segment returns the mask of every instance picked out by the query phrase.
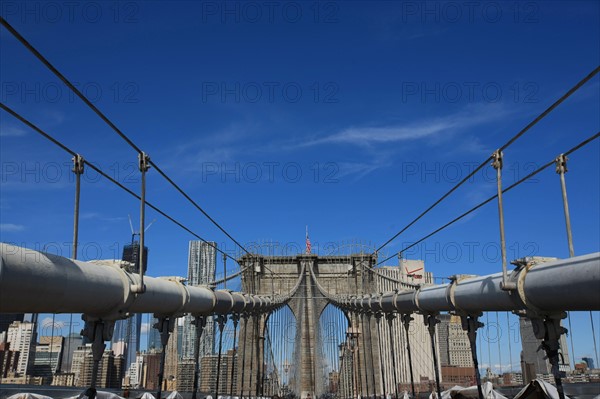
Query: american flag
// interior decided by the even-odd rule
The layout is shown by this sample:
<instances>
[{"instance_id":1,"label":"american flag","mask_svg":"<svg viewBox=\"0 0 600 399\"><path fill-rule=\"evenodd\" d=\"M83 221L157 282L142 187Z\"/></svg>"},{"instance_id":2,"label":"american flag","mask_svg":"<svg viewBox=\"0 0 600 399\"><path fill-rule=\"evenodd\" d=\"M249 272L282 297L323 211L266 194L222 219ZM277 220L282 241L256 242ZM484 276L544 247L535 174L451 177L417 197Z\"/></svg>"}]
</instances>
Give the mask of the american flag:
<instances>
[{"instance_id":1,"label":"american flag","mask_svg":"<svg viewBox=\"0 0 600 399\"><path fill-rule=\"evenodd\" d=\"M306 227L306 254L311 254L311 245L308 233L308 227Z\"/></svg>"}]
</instances>

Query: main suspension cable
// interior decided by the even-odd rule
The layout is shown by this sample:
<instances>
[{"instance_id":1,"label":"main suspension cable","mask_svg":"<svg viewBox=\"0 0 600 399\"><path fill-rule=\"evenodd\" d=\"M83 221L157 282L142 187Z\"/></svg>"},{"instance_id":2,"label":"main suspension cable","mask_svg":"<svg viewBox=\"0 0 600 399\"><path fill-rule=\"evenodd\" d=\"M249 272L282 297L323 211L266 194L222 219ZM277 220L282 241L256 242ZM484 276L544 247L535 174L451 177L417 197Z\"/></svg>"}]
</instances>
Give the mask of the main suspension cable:
<instances>
[{"instance_id":1,"label":"main suspension cable","mask_svg":"<svg viewBox=\"0 0 600 399\"><path fill-rule=\"evenodd\" d=\"M55 138L1 102L0 103L0 108L10 114L33 130L59 147L72 156L76 156L77 153ZM236 259L219 248L215 245L200 236L150 202L146 201L146 205L148 206L166 218L200 240L212 247L217 251L221 253L236 262ZM102 176L132 196L139 200L141 199L140 196L124 185L103 171L98 167L87 159L83 159L83 163Z\"/></svg>"},{"instance_id":2,"label":"main suspension cable","mask_svg":"<svg viewBox=\"0 0 600 399\"><path fill-rule=\"evenodd\" d=\"M414 243L406 247L397 253L389 257L378 263L379 265L417 245L427 239L448 227L458 221L480 208L497 198L497 194L490 197L454 219L437 229L422 238ZM553 165L555 165L555 159L552 160L541 166L513 184L503 189L502 194L507 192L533 177L544 170ZM565 156L570 154L578 150L599 137L600 137L600 132L598 132L564 153Z\"/></svg>"},{"instance_id":3,"label":"main suspension cable","mask_svg":"<svg viewBox=\"0 0 600 399\"><path fill-rule=\"evenodd\" d=\"M0 15L0 23L40 61L74 93L115 132L131 147L139 154L143 154L143 151L122 131L72 83L53 65L44 56ZM157 171L160 175L164 178L197 209L214 225L246 253L249 253L247 249L235 239L215 220L203 209L178 185L153 161L149 159L148 161Z\"/></svg>"},{"instance_id":4,"label":"main suspension cable","mask_svg":"<svg viewBox=\"0 0 600 399\"><path fill-rule=\"evenodd\" d=\"M556 108L586 83L594 77L600 70L600 66L598 66L545 110L498 149L502 151L511 145ZM480 170L492 159L492 154L476 168L441 197L426 209L398 232L378 248L374 252L378 252L394 240L434 208L456 190L472 177Z\"/></svg>"}]
</instances>

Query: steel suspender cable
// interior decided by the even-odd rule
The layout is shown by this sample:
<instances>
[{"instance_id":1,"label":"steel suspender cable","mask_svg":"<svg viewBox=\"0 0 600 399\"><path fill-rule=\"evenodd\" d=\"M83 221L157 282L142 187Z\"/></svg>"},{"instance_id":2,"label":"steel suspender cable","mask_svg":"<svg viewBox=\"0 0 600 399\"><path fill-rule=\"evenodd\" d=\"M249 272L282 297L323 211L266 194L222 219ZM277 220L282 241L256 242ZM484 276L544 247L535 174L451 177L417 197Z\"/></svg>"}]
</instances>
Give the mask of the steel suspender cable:
<instances>
[{"instance_id":1,"label":"steel suspender cable","mask_svg":"<svg viewBox=\"0 0 600 399\"><path fill-rule=\"evenodd\" d=\"M237 331L239 316L238 314L231 314L231 318L233 322L233 333L232 356L232 366L230 380L230 386L229 395L234 396L234 384L235 370L236 360L238 353L237 346L236 348Z\"/></svg>"},{"instance_id":2,"label":"steel suspender cable","mask_svg":"<svg viewBox=\"0 0 600 399\"><path fill-rule=\"evenodd\" d=\"M485 312L486 316L486 328L487 334L486 332L487 339L488 361L488 367L492 372L492 364L491 353L490 336L490 332L489 327L490 329L489 316L489 312Z\"/></svg>"},{"instance_id":3,"label":"steel suspender cable","mask_svg":"<svg viewBox=\"0 0 600 399\"><path fill-rule=\"evenodd\" d=\"M506 312L507 322L508 342L509 353L509 357L510 365L509 372L512 373L513 368L512 359L511 334L510 321L509 316L509 312Z\"/></svg>"},{"instance_id":4,"label":"steel suspender cable","mask_svg":"<svg viewBox=\"0 0 600 399\"><path fill-rule=\"evenodd\" d=\"M379 352L381 372L382 390L384 399L387 399L386 393L386 389L385 370L383 356L383 350L381 338L381 319L383 316L383 314L379 313L375 315L376 319L376 325L378 336L378 340Z\"/></svg>"},{"instance_id":5,"label":"steel suspender cable","mask_svg":"<svg viewBox=\"0 0 600 399\"><path fill-rule=\"evenodd\" d=\"M369 350L371 366L372 373L371 371L372 384L374 395L378 394L377 393L377 387L375 379L375 366L373 352L373 340L371 326L371 313L367 311L366 315L368 324L369 340Z\"/></svg>"},{"instance_id":6,"label":"steel suspender cable","mask_svg":"<svg viewBox=\"0 0 600 399\"><path fill-rule=\"evenodd\" d=\"M593 315L591 311L590 312L590 318L592 333L592 337L594 345L595 358L598 365L599 363L598 362L598 351L596 341L596 334L594 324Z\"/></svg>"},{"instance_id":7,"label":"steel suspender cable","mask_svg":"<svg viewBox=\"0 0 600 399\"><path fill-rule=\"evenodd\" d=\"M207 321L207 317L203 316L194 316L193 326L195 326L194 353L194 377L193 384L192 399L196 399L197 395L198 387L199 383L200 357L200 343L205 326Z\"/></svg>"},{"instance_id":8,"label":"steel suspender cable","mask_svg":"<svg viewBox=\"0 0 600 399\"><path fill-rule=\"evenodd\" d=\"M586 83L594 77L600 70L600 66L597 67L545 110L501 147L500 147L499 151L503 151L550 113ZM430 211L473 176L491 160L493 156L490 156L439 199L435 202L412 221L382 245L374 251L377 253L410 227L426 214Z\"/></svg>"},{"instance_id":9,"label":"steel suspender cable","mask_svg":"<svg viewBox=\"0 0 600 399\"><path fill-rule=\"evenodd\" d=\"M365 385L366 389L367 397L370 397L369 383L367 369L368 371L367 364L367 356L366 351L367 353L366 344L366 330L365 321L364 323L365 318L364 314L365 313L361 314L361 332L363 344L363 357L364 367Z\"/></svg>"},{"instance_id":10,"label":"steel suspender cable","mask_svg":"<svg viewBox=\"0 0 600 399\"><path fill-rule=\"evenodd\" d=\"M78 89L32 45L3 18L0 15L0 23L40 61L56 76L96 114L116 133L130 146L139 154L143 154L143 151L104 114ZM155 162L148 160L150 165L154 167L160 175L164 178L179 192L197 209L206 217L221 231L246 253L250 253L236 240L218 223L204 210L178 185L170 178L167 175Z\"/></svg>"},{"instance_id":11,"label":"steel suspender cable","mask_svg":"<svg viewBox=\"0 0 600 399\"><path fill-rule=\"evenodd\" d=\"M431 345L432 354L434 370L437 392L437 398L440 399L442 398L441 391L440 378L438 364L436 347L435 336L436 328L436 324L440 322L435 315L431 314L427 316L427 324L429 332Z\"/></svg>"},{"instance_id":12,"label":"steel suspender cable","mask_svg":"<svg viewBox=\"0 0 600 399\"><path fill-rule=\"evenodd\" d=\"M0 102L0 108L10 114L17 119L68 153L75 157L77 153L26 119L4 104ZM146 201L146 205L186 231L198 239L214 247L216 251L221 253L231 259L237 262L235 258L215 246L166 213L150 202ZM84 164L132 196L139 200L142 200L140 196L103 171L91 162L82 158Z\"/></svg>"},{"instance_id":13,"label":"steel suspender cable","mask_svg":"<svg viewBox=\"0 0 600 399\"><path fill-rule=\"evenodd\" d=\"M498 346L499 366L499 374L502 375L503 373L502 363L501 348L501 344L500 340L501 336L500 332L501 330L499 326L499 316L497 311L496 314L496 321L497 329L498 337L497 335L498 342Z\"/></svg>"},{"instance_id":14,"label":"steel suspender cable","mask_svg":"<svg viewBox=\"0 0 600 399\"><path fill-rule=\"evenodd\" d=\"M219 332L218 354L217 363L217 371L216 375L215 394L214 398L217 399L219 398L219 394L220 372L221 366L222 350L223 336L223 332L227 318L226 314L217 316L217 320Z\"/></svg>"},{"instance_id":15,"label":"steel suspender cable","mask_svg":"<svg viewBox=\"0 0 600 399\"><path fill-rule=\"evenodd\" d=\"M73 241L72 258L77 260L78 248L80 204L81 176L84 172L84 161L82 156L78 154L72 157L73 167L72 171L75 175L75 193L74 208L73 231ZM72 328L73 324L73 314L71 313L69 317L69 330L67 342L67 353L70 353Z\"/></svg>"},{"instance_id":16,"label":"steel suspender cable","mask_svg":"<svg viewBox=\"0 0 600 399\"><path fill-rule=\"evenodd\" d=\"M413 367L411 350L410 341L410 323L413 319L410 314L402 314L402 320L406 336L407 349L409 368L411 385L412 397L414 399L416 398L416 394L414 380Z\"/></svg>"},{"instance_id":17,"label":"steel suspender cable","mask_svg":"<svg viewBox=\"0 0 600 399\"><path fill-rule=\"evenodd\" d=\"M399 399L398 390L397 368L396 363L395 345L393 331L392 327L395 316L392 312L385 315L388 322L388 327L390 340L391 350L392 363L394 384L395 399Z\"/></svg>"},{"instance_id":18,"label":"steel suspender cable","mask_svg":"<svg viewBox=\"0 0 600 399\"><path fill-rule=\"evenodd\" d=\"M401 254L448 227L497 198L497 195L494 195L462 214L452 220L414 243L404 248L397 253ZM523 183L549 167L555 164L555 160L553 159L530 173L521 179L502 190L503 194L507 192ZM573 153L599 137L600 137L600 132L598 132L564 153L566 155ZM392 258L390 257L379 263L382 263Z\"/></svg>"},{"instance_id":19,"label":"steel suspender cable","mask_svg":"<svg viewBox=\"0 0 600 399\"><path fill-rule=\"evenodd\" d=\"M254 365L254 356L255 342L253 341L257 340L257 338L255 333L256 317L255 315L251 315L252 321L252 330L253 330L252 334L253 336L251 340L250 347L251 345L250 360L250 366L249 370L250 372L248 394L249 398L252 394L252 385Z\"/></svg>"},{"instance_id":20,"label":"steel suspender cable","mask_svg":"<svg viewBox=\"0 0 600 399\"><path fill-rule=\"evenodd\" d=\"M243 343L244 347L242 353L242 359L241 378L239 390L240 390L240 399L244 398L243 397L244 382L245 372L246 349L247 339L247 324L249 316L246 312L242 316L244 320L244 334Z\"/></svg>"},{"instance_id":21,"label":"steel suspender cable","mask_svg":"<svg viewBox=\"0 0 600 399\"><path fill-rule=\"evenodd\" d=\"M463 323L467 322L466 323L467 327L467 335L469 340L471 353L478 392L479 399L484 399L481 382L478 359L477 354L477 330L484 325L478 321L478 316L468 315L463 317Z\"/></svg>"}]
</instances>

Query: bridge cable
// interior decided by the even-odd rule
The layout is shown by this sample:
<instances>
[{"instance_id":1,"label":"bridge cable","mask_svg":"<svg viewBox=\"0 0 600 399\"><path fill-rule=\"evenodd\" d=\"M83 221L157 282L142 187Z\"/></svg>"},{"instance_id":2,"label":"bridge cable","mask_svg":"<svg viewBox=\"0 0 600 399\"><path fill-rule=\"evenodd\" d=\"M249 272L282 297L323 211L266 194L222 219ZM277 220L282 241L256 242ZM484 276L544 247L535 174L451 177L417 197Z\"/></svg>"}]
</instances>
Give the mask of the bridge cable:
<instances>
[{"instance_id":1,"label":"bridge cable","mask_svg":"<svg viewBox=\"0 0 600 399\"><path fill-rule=\"evenodd\" d=\"M410 313L405 313L407 314L402 314L401 318L403 323L406 337L406 346L408 357L409 368L411 385L412 397L414 399L416 398L416 395L414 379L413 366L411 349L410 340L410 322L414 320L414 318L412 318Z\"/></svg>"},{"instance_id":2,"label":"bridge cable","mask_svg":"<svg viewBox=\"0 0 600 399\"><path fill-rule=\"evenodd\" d=\"M396 316L394 313L387 313L385 317L386 317L388 324L388 331L390 339L391 352L393 373L395 398L399 399L398 390L398 383L396 362L395 345L395 341L393 333L393 322Z\"/></svg>"},{"instance_id":3,"label":"bridge cable","mask_svg":"<svg viewBox=\"0 0 600 399\"><path fill-rule=\"evenodd\" d=\"M381 377L382 385L383 399L387 399L386 390L385 370L383 356L384 353L382 345L381 334L381 319L384 315L379 311L375 316L376 320L376 324L379 350L380 364Z\"/></svg>"},{"instance_id":4,"label":"bridge cable","mask_svg":"<svg viewBox=\"0 0 600 399\"><path fill-rule=\"evenodd\" d=\"M487 334L486 332L487 337L486 342L487 340L488 360L488 367L491 372L493 372L492 369L491 347L490 342L489 335L490 337L490 327L489 316L489 312L485 312L486 316L486 326Z\"/></svg>"},{"instance_id":5,"label":"bridge cable","mask_svg":"<svg viewBox=\"0 0 600 399\"><path fill-rule=\"evenodd\" d=\"M568 200L565 175L568 170L567 167L567 162L568 158L563 153L556 158L556 172L560 178L562 198L566 229L569 252L569 257L575 257L572 232ZM573 359L573 365L575 365L575 353L573 339L573 331L571 323L571 312L567 312L568 318L568 322L570 334L571 351ZM589 311L593 336L593 341L596 357L596 362L598 362L598 357L592 311Z\"/></svg>"},{"instance_id":6,"label":"bridge cable","mask_svg":"<svg viewBox=\"0 0 600 399\"><path fill-rule=\"evenodd\" d=\"M545 110L504 144L500 147L498 151L502 151L514 143L518 139L550 113L586 83L594 77L600 70L600 66L598 66ZM376 254L419 220L472 177L488 163L493 158L492 154L476 168L472 171L453 187L403 228L374 251Z\"/></svg>"},{"instance_id":7,"label":"bridge cable","mask_svg":"<svg viewBox=\"0 0 600 399\"><path fill-rule=\"evenodd\" d=\"M200 360L200 343L207 321L208 317L204 316L194 316L193 325L195 326L194 331L195 331L194 338L194 376L192 394L192 399L196 399L197 395L198 388L199 382ZM210 323L213 323L212 317Z\"/></svg>"},{"instance_id":8,"label":"bridge cable","mask_svg":"<svg viewBox=\"0 0 600 399\"><path fill-rule=\"evenodd\" d=\"M233 324L233 333L232 356L232 366L230 380L230 386L229 395L234 396L234 381L235 373L236 359L238 355L238 351L236 346L237 334L238 322L240 317L238 313L234 313L231 317Z\"/></svg>"},{"instance_id":9,"label":"bridge cable","mask_svg":"<svg viewBox=\"0 0 600 399\"><path fill-rule=\"evenodd\" d=\"M103 113L55 67L30 43L18 32L0 15L0 23L40 61L56 76L96 114L116 133L131 147L140 155L145 153L124 133ZM166 180L213 224L246 253L250 253L236 240L215 220L202 208L178 185L153 161L148 158L149 164L154 167L161 176Z\"/></svg>"},{"instance_id":10,"label":"bridge cable","mask_svg":"<svg viewBox=\"0 0 600 399\"><path fill-rule=\"evenodd\" d=\"M248 313L244 312L242 316L244 320L244 336L243 340L242 363L241 381L239 389L240 391L239 399L243 399L244 383L245 372L246 368L245 365L246 361L247 339L247 325L249 316Z\"/></svg>"},{"instance_id":11,"label":"bridge cable","mask_svg":"<svg viewBox=\"0 0 600 399\"><path fill-rule=\"evenodd\" d=\"M77 153L38 127L3 103L0 102L0 108L14 117L68 153L73 156L77 156ZM206 240L172 217L167 214L156 206L146 200L146 204L151 208L195 237L212 247L218 252L237 262L236 259L217 247L217 246ZM109 181L139 200L141 200L140 196L109 175L104 172L98 167L90 161L83 159L83 163Z\"/></svg>"},{"instance_id":12,"label":"bridge cable","mask_svg":"<svg viewBox=\"0 0 600 399\"><path fill-rule=\"evenodd\" d=\"M433 362L434 370L437 392L437 398L442 399L440 380L436 347L436 342L435 338L436 330L436 325L440 322L437 318L435 314L428 314L427 317L427 324L430 337L431 346Z\"/></svg>"},{"instance_id":13,"label":"bridge cable","mask_svg":"<svg viewBox=\"0 0 600 399\"><path fill-rule=\"evenodd\" d=\"M227 322L227 316L222 314L217 316L217 321L219 332L218 354L217 363L216 383L215 386L215 394L214 398L218 399L219 395L219 391L220 373L221 367L223 336L223 332L225 325L226 320Z\"/></svg>"},{"instance_id":14,"label":"bridge cable","mask_svg":"<svg viewBox=\"0 0 600 399\"><path fill-rule=\"evenodd\" d=\"M404 248L397 253L401 254L448 227L497 198L497 194L490 197L464 213L429 234L412 244ZM502 190L503 194L507 192L523 183L549 167L555 164L555 158L530 173L521 179ZM563 154L567 155L573 153L599 137L600 137L600 131L581 142ZM380 262L377 264L382 264L397 255L396 253Z\"/></svg>"},{"instance_id":15,"label":"bridge cable","mask_svg":"<svg viewBox=\"0 0 600 399\"><path fill-rule=\"evenodd\" d=\"M592 332L592 337L594 344L594 348L595 356L597 364L598 364L598 353L596 341L596 334L594 326L593 315L591 310L590 313L590 317Z\"/></svg>"},{"instance_id":16,"label":"bridge cable","mask_svg":"<svg viewBox=\"0 0 600 399\"><path fill-rule=\"evenodd\" d=\"M360 314L361 333L363 342L363 354L364 370L365 382L367 397L370 397L369 384L369 382L367 372L368 369L367 364L367 358L366 335L366 329L364 321L365 318L363 313ZM359 316L359 314L357 314L357 319Z\"/></svg>"},{"instance_id":17,"label":"bridge cable","mask_svg":"<svg viewBox=\"0 0 600 399\"><path fill-rule=\"evenodd\" d=\"M469 341L474 374L475 376L479 399L484 399L479 368L479 363L477 353L477 330L485 325L478 321L480 314L475 315L469 314L467 315L461 315L461 321L463 325L463 330L466 324L466 330Z\"/></svg>"},{"instance_id":18,"label":"bridge cable","mask_svg":"<svg viewBox=\"0 0 600 399\"><path fill-rule=\"evenodd\" d=\"M506 313L507 323L508 341L509 355L510 367L509 371L511 374L513 369L513 365L511 342L511 333L509 315L510 317L508 310Z\"/></svg>"},{"instance_id":19,"label":"bridge cable","mask_svg":"<svg viewBox=\"0 0 600 399\"><path fill-rule=\"evenodd\" d=\"M254 357L255 342L253 341L257 340L257 338L255 333L256 319L256 314L254 313L250 316L252 320L252 333L251 331L252 336L250 342L251 349L250 356L250 366L249 370L250 372L249 381L248 396L251 397L252 395L252 381L254 366Z\"/></svg>"},{"instance_id":20,"label":"bridge cable","mask_svg":"<svg viewBox=\"0 0 600 399\"><path fill-rule=\"evenodd\" d=\"M371 320L371 312L367 312L366 315L368 324L369 340L369 351L371 363L371 370L372 370L371 374L373 386L373 391L376 396L377 392L377 387L375 377L375 364L373 350L373 342Z\"/></svg>"},{"instance_id":21,"label":"bridge cable","mask_svg":"<svg viewBox=\"0 0 600 399\"><path fill-rule=\"evenodd\" d=\"M499 375L502 375L503 373L502 363L501 348L500 335L499 320L499 316L498 312L494 312L496 313L496 325L498 326L497 328L498 340L497 344L498 344L499 367Z\"/></svg>"}]
</instances>

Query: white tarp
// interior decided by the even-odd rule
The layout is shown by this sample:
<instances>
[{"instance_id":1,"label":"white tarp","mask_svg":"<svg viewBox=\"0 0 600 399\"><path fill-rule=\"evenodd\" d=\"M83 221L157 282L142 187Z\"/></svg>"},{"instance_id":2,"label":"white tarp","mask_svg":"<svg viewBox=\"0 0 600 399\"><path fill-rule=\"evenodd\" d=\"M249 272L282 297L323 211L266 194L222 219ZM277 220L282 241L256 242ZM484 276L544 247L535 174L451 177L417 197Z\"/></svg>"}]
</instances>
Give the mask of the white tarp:
<instances>
[{"instance_id":1,"label":"white tarp","mask_svg":"<svg viewBox=\"0 0 600 399\"><path fill-rule=\"evenodd\" d=\"M104 391L97 391L96 395L96 399L125 399L116 394ZM75 396L67 398L68 399L86 399L89 397L83 393L82 394Z\"/></svg>"},{"instance_id":2,"label":"white tarp","mask_svg":"<svg viewBox=\"0 0 600 399\"><path fill-rule=\"evenodd\" d=\"M557 389L552 385L540 379L535 379L523 388L513 399L559 399L559 395ZM568 396L565 395L565 399L569 399Z\"/></svg>"},{"instance_id":3,"label":"white tarp","mask_svg":"<svg viewBox=\"0 0 600 399\"><path fill-rule=\"evenodd\" d=\"M173 391L168 395L166 399L183 399L183 397L177 391Z\"/></svg>"},{"instance_id":4,"label":"white tarp","mask_svg":"<svg viewBox=\"0 0 600 399\"><path fill-rule=\"evenodd\" d=\"M478 399L478 391L477 386L466 387L455 386L442 392L442 399ZM483 395L485 399L508 399L498 392L493 389L492 383L488 381L482 384ZM435 393L430 394L429 399L437 399L437 393L433 392Z\"/></svg>"},{"instance_id":5,"label":"white tarp","mask_svg":"<svg viewBox=\"0 0 600 399\"><path fill-rule=\"evenodd\" d=\"M6 399L51 399L53 398L44 395L31 393L21 393L10 396Z\"/></svg>"},{"instance_id":6,"label":"white tarp","mask_svg":"<svg viewBox=\"0 0 600 399\"><path fill-rule=\"evenodd\" d=\"M140 399L155 399L155 396L154 396L150 393L147 392L143 394Z\"/></svg>"}]
</instances>

